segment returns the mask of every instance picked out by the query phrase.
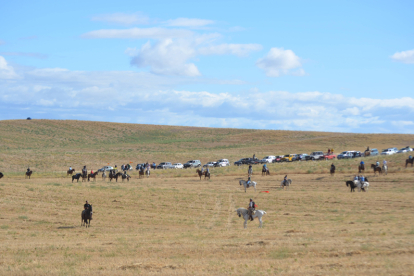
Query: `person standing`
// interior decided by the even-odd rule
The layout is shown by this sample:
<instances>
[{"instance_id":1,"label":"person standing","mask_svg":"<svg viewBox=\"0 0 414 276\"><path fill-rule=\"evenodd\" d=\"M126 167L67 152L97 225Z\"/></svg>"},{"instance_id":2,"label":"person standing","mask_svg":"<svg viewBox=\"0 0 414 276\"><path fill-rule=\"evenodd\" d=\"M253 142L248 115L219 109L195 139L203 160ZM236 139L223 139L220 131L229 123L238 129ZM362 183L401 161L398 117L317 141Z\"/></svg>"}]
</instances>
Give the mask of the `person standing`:
<instances>
[{"instance_id":1,"label":"person standing","mask_svg":"<svg viewBox=\"0 0 414 276\"><path fill-rule=\"evenodd\" d=\"M255 209L255 203L250 197L250 200L248 208L248 213L249 217L251 220L252 222L253 220L253 216Z\"/></svg>"}]
</instances>

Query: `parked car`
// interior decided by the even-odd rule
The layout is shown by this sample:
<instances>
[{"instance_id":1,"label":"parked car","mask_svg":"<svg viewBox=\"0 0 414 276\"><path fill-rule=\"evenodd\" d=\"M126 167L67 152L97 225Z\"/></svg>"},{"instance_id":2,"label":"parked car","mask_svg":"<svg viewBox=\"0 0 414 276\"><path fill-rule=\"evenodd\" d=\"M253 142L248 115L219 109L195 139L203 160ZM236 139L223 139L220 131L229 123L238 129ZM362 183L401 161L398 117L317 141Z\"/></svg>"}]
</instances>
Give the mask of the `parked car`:
<instances>
[{"instance_id":1,"label":"parked car","mask_svg":"<svg viewBox=\"0 0 414 276\"><path fill-rule=\"evenodd\" d=\"M183 167L183 164L179 163L176 163L171 166L175 169L183 169L184 165Z\"/></svg>"},{"instance_id":2,"label":"parked car","mask_svg":"<svg viewBox=\"0 0 414 276\"><path fill-rule=\"evenodd\" d=\"M161 162L157 167L157 169L165 169L172 168L172 166L171 162Z\"/></svg>"},{"instance_id":3,"label":"parked car","mask_svg":"<svg viewBox=\"0 0 414 276\"><path fill-rule=\"evenodd\" d=\"M252 159L254 158L248 158L248 160L246 164L252 165L259 164L259 161L261 161L257 158Z\"/></svg>"},{"instance_id":4,"label":"parked car","mask_svg":"<svg viewBox=\"0 0 414 276\"><path fill-rule=\"evenodd\" d=\"M399 153L401 153L410 152L414 150L408 146L406 147L402 148L397 152Z\"/></svg>"},{"instance_id":5,"label":"parked car","mask_svg":"<svg viewBox=\"0 0 414 276\"><path fill-rule=\"evenodd\" d=\"M305 153L299 155L300 159L300 161L306 161L311 160L311 156Z\"/></svg>"},{"instance_id":6,"label":"parked car","mask_svg":"<svg viewBox=\"0 0 414 276\"><path fill-rule=\"evenodd\" d=\"M338 161L340 159L346 159L353 158L354 154L352 154L356 151L345 151L343 152L338 155L337 156Z\"/></svg>"},{"instance_id":7,"label":"parked car","mask_svg":"<svg viewBox=\"0 0 414 276\"><path fill-rule=\"evenodd\" d=\"M379 155L379 153L378 149L374 148L375 149L371 149L370 152L370 156L375 156Z\"/></svg>"},{"instance_id":8,"label":"parked car","mask_svg":"<svg viewBox=\"0 0 414 276\"><path fill-rule=\"evenodd\" d=\"M202 166L205 167L214 167L217 162L209 162L204 165Z\"/></svg>"},{"instance_id":9,"label":"parked car","mask_svg":"<svg viewBox=\"0 0 414 276\"><path fill-rule=\"evenodd\" d=\"M292 162L297 160L298 158L297 154L288 154L290 155L285 155L283 159L285 162Z\"/></svg>"},{"instance_id":10,"label":"parked car","mask_svg":"<svg viewBox=\"0 0 414 276\"><path fill-rule=\"evenodd\" d=\"M201 164L200 160L192 160L188 161L188 162L184 164L184 167L185 169L190 168L196 168L201 166Z\"/></svg>"},{"instance_id":11,"label":"parked car","mask_svg":"<svg viewBox=\"0 0 414 276\"><path fill-rule=\"evenodd\" d=\"M381 155L390 155L394 154L398 152L399 151L395 149L397 148L387 148L389 149L384 149L381 153Z\"/></svg>"},{"instance_id":12,"label":"parked car","mask_svg":"<svg viewBox=\"0 0 414 276\"><path fill-rule=\"evenodd\" d=\"M363 153L359 151L354 151L353 154L352 158L362 157L363 155Z\"/></svg>"},{"instance_id":13,"label":"parked car","mask_svg":"<svg viewBox=\"0 0 414 276\"><path fill-rule=\"evenodd\" d=\"M98 172L108 171L113 170L113 167L111 166L105 166L100 169L98 169Z\"/></svg>"},{"instance_id":14,"label":"parked car","mask_svg":"<svg viewBox=\"0 0 414 276\"><path fill-rule=\"evenodd\" d=\"M276 160L276 157L274 156L268 156L264 157L264 158L260 160L260 163L272 163L275 158Z\"/></svg>"},{"instance_id":15,"label":"parked car","mask_svg":"<svg viewBox=\"0 0 414 276\"><path fill-rule=\"evenodd\" d=\"M323 160L324 154L322 151L314 151L316 152L312 152L310 155L310 160Z\"/></svg>"},{"instance_id":16,"label":"parked car","mask_svg":"<svg viewBox=\"0 0 414 276\"><path fill-rule=\"evenodd\" d=\"M221 167L230 166L229 160L227 159L221 159L217 161L214 166L217 167Z\"/></svg>"},{"instance_id":17,"label":"parked car","mask_svg":"<svg viewBox=\"0 0 414 276\"><path fill-rule=\"evenodd\" d=\"M247 163L249 160L249 158L243 158L239 160L235 162L234 161L234 165L241 166L239 165L247 164Z\"/></svg>"},{"instance_id":18,"label":"parked car","mask_svg":"<svg viewBox=\"0 0 414 276\"><path fill-rule=\"evenodd\" d=\"M334 160L337 156L335 154L329 153L330 154L325 154L323 155L323 159L328 160Z\"/></svg>"}]
</instances>

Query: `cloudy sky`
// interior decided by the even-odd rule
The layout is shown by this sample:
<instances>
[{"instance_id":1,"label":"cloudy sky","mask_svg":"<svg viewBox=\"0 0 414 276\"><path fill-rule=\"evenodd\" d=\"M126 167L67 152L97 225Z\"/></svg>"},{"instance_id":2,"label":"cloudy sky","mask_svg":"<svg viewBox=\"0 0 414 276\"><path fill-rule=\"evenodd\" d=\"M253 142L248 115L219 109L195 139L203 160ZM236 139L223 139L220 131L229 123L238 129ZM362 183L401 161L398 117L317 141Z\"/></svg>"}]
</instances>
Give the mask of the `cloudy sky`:
<instances>
[{"instance_id":1,"label":"cloudy sky","mask_svg":"<svg viewBox=\"0 0 414 276\"><path fill-rule=\"evenodd\" d=\"M414 133L414 1L202 1L119 1L3 1L0 11L0 120L26 118L91 120L134 123L221 127L381 133Z\"/></svg>"}]
</instances>

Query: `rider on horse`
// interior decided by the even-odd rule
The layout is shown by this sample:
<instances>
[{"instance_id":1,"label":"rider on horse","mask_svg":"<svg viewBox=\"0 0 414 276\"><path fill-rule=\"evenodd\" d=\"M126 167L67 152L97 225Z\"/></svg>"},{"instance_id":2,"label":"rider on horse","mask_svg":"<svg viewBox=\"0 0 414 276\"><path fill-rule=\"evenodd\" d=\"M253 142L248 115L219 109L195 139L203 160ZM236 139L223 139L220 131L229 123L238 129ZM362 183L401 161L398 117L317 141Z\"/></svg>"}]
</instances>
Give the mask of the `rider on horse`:
<instances>
[{"instance_id":1,"label":"rider on horse","mask_svg":"<svg viewBox=\"0 0 414 276\"><path fill-rule=\"evenodd\" d=\"M253 220L253 216L255 209L255 203L251 198L249 204L248 209L248 213L249 217L251 220L252 222Z\"/></svg>"},{"instance_id":2,"label":"rider on horse","mask_svg":"<svg viewBox=\"0 0 414 276\"><path fill-rule=\"evenodd\" d=\"M381 166L380 165L380 163L377 159L376 166L377 167Z\"/></svg>"},{"instance_id":3,"label":"rider on horse","mask_svg":"<svg viewBox=\"0 0 414 276\"><path fill-rule=\"evenodd\" d=\"M92 212L93 214L92 209L92 205L89 204L87 200L86 203L84 205L84 212L85 212L89 211L90 213L90 220L92 220Z\"/></svg>"},{"instance_id":4,"label":"rider on horse","mask_svg":"<svg viewBox=\"0 0 414 276\"><path fill-rule=\"evenodd\" d=\"M251 182L251 178L249 175L247 182L246 181L247 186L248 188Z\"/></svg>"},{"instance_id":5,"label":"rider on horse","mask_svg":"<svg viewBox=\"0 0 414 276\"><path fill-rule=\"evenodd\" d=\"M263 165L263 169L266 173L268 170L266 163Z\"/></svg>"},{"instance_id":6,"label":"rider on horse","mask_svg":"<svg viewBox=\"0 0 414 276\"><path fill-rule=\"evenodd\" d=\"M82 173L85 178L87 175L87 170L86 165L85 165L82 170Z\"/></svg>"},{"instance_id":7,"label":"rider on horse","mask_svg":"<svg viewBox=\"0 0 414 276\"><path fill-rule=\"evenodd\" d=\"M286 174L283 181L283 185L286 186L287 184L287 176Z\"/></svg>"},{"instance_id":8,"label":"rider on horse","mask_svg":"<svg viewBox=\"0 0 414 276\"><path fill-rule=\"evenodd\" d=\"M361 161L360 164L361 169L365 170L364 161Z\"/></svg>"},{"instance_id":9,"label":"rider on horse","mask_svg":"<svg viewBox=\"0 0 414 276\"><path fill-rule=\"evenodd\" d=\"M30 167L27 168L27 173L31 172L30 171Z\"/></svg>"},{"instance_id":10,"label":"rider on horse","mask_svg":"<svg viewBox=\"0 0 414 276\"><path fill-rule=\"evenodd\" d=\"M332 162L331 167L331 172L335 171L335 166Z\"/></svg>"}]
</instances>

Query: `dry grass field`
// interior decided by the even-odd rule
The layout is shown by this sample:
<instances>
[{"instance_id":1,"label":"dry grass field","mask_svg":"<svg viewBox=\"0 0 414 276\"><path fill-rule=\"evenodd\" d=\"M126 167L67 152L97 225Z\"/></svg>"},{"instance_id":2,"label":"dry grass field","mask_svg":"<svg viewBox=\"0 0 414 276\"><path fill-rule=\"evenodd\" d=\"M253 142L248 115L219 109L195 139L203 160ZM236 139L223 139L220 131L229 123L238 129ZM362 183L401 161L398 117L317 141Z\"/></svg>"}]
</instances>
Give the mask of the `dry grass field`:
<instances>
[{"instance_id":1,"label":"dry grass field","mask_svg":"<svg viewBox=\"0 0 414 276\"><path fill-rule=\"evenodd\" d=\"M255 166L253 178L258 184L258 192L249 188L246 194L237 181L246 178L247 167L213 168L211 180L199 180L194 170L153 170L150 178L140 179L135 171L130 182L110 182L99 179L95 182L71 182L64 172L70 164L78 169L84 164L95 170L108 163L120 165L129 162L161 161L182 162L192 159L199 159L203 162L227 158L232 162L246 156L309 152L334 147L336 154L343 150L364 150L368 145L372 148L401 147L414 144L414 135L387 135L194 128L68 121L33 120L29 121L0 121L0 171L6 175L0 181L0 275L225 275L414 275L414 168L403 166L408 154L399 154L389 157L389 175L375 176L367 169L370 185L369 191L351 193L345 182L355 174L359 159L334 161L338 172L333 177L328 174L331 161L282 163L269 165L271 176L261 177L259 166ZM266 211L263 229L257 229L258 221L248 222L248 229L243 229L243 220L236 215L235 208L246 207L252 196L259 208ZM81 227L80 214L86 199L93 205L94 215L90 228ZM293 181L292 186L285 191L278 188L286 172ZM24 179L24 170L29 164L34 171L32 179ZM376 162L377 157L364 158L367 164Z\"/></svg>"}]
</instances>

